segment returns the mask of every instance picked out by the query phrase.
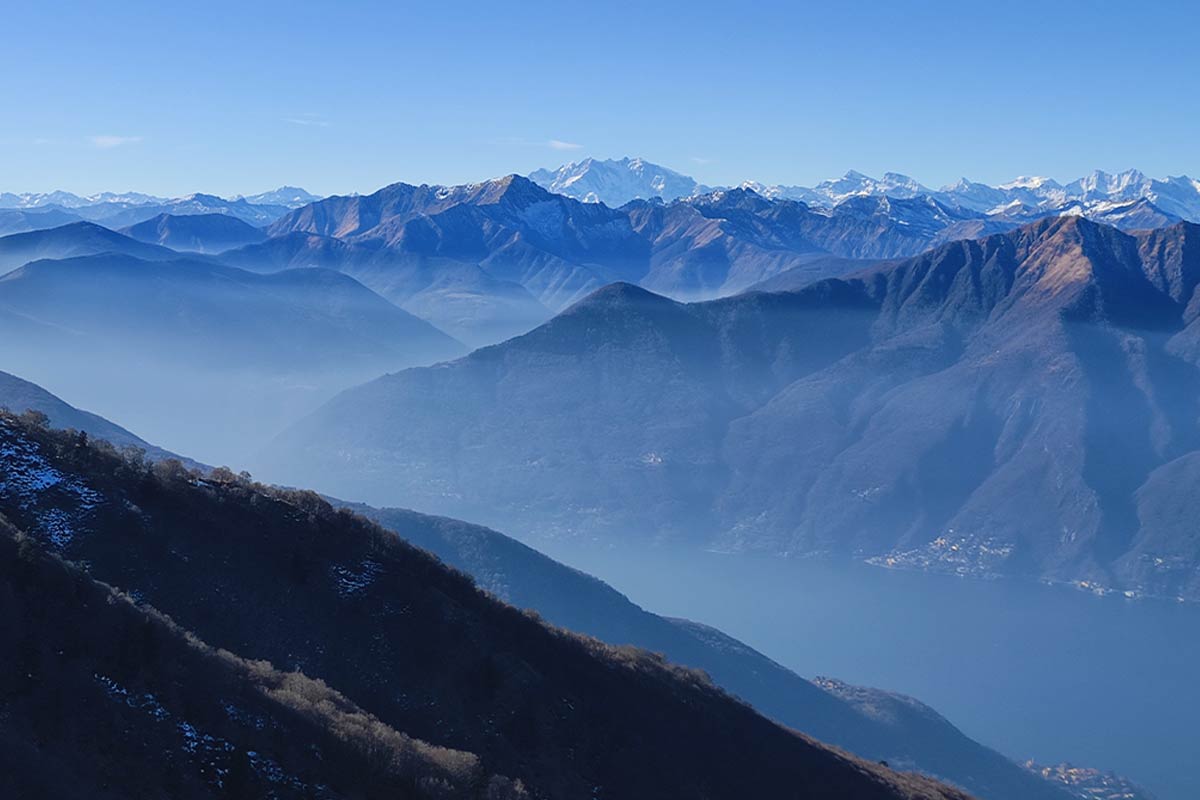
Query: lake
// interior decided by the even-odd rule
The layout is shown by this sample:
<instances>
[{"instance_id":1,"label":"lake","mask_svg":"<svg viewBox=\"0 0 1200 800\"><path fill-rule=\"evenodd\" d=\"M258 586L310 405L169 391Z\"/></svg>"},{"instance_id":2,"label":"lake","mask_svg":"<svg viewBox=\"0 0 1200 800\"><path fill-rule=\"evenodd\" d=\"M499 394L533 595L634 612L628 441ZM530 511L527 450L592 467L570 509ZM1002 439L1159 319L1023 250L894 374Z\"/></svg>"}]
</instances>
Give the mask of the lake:
<instances>
[{"instance_id":1,"label":"lake","mask_svg":"<svg viewBox=\"0 0 1200 800\"><path fill-rule=\"evenodd\" d=\"M805 676L825 675L909 694L931 705L969 735L1015 759L1054 763L1064 761L1118 772L1157 794L1160 800L1196 800L1200 790L1200 607L1170 602L1093 596L1070 588L1018 581L985 581L887 570L859 564L660 550L596 549L540 541L537 546L556 558L602 578L647 609L663 615L687 617L722 629Z\"/></svg>"}]
</instances>

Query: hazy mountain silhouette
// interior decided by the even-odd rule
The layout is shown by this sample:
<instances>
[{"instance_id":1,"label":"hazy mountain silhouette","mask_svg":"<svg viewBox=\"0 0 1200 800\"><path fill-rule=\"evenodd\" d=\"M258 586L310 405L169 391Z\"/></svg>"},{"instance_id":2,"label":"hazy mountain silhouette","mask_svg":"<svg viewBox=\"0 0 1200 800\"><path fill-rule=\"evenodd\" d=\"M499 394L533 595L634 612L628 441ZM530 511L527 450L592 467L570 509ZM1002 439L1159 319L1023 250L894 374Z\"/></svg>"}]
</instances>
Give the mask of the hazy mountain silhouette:
<instances>
[{"instance_id":1,"label":"hazy mountain silhouette","mask_svg":"<svg viewBox=\"0 0 1200 800\"><path fill-rule=\"evenodd\" d=\"M150 219L122 229L121 232L139 241L161 245L177 251L215 253L262 241L266 236L263 231L233 216L222 214L200 214L179 216L168 214L161 214Z\"/></svg>"},{"instance_id":2,"label":"hazy mountain silhouette","mask_svg":"<svg viewBox=\"0 0 1200 800\"><path fill-rule=\"evenodd\" d=\"M447 356L462 350L450 337L392 305L347 276L328 270L291 270L265 275L201 261L148 261L115 253L87 257L34 261L0 278L0 305L41 321L84 333L94 342L113 343L178 359L218 362L224 367L252 366L268 371L284 371L329 361L402 359L406 352Z\"/></svg>"},{"instance_id":3,"label":"hazy mountain silhouette","mask_svg":"<svg viewBox=\"0 0 1200 800\"><path fill-rule=\"evenodd\" d=\"M57 227L10 235L0 238L0 272L6 272L33 261L45 259L61 259L110 253L127 255L146 260L162 260L178 258L177 254L168 248L142 242L95 224L81 221Z\"/></svg>"},{"instance_id":4,"label":"hazy mountain silhouette","mask_svg":"<svg viewBox=\"0 0 1200 800\"><path fill-rule=\"evenodd\" d=\"M227 199L205 193L195 193L184 197L167 199L153 198L151 202L142 201L134 202L119 200L88 204L72 208L72 213L84 218L115 229L131 226L165 214L173 216L222 214L227 215L257 227L265 226L287 213L291 207L284 205L270 205L253 203L244 198Z\"/></svg>"},{"instance_id":5,"label":"hazy mountain silhouette","mask_svg":"<svg viewBox=\"0 0 1200 800\"><path fill-rule=\"evenodd\" d=\"M496 278L476 264L452 259L408 254L391 249L352 244L332 237L297 232L274 237L260 244L251 245L221 254L221 262L260 272L299 267L320 267L340 270L353 277L392 302L467 343L475 346L493 343L527 331L549 318L553 314L518 283Z\"/></svg>"},{"instance_id":6,"label":"hazy mountain silhouette","mask_svg":"<svg viewBox=\"0 0 1200 800\"><path fill-rule=\"evenodd\" d=\"M25 210L0 208L0 235L6 235L58 227L74 222L78 222L81 218L77 215L65 210L54 208Z\"/></svg>"},{"instance_id":7,"label":"hazy mountain silhouette","mask_svg":"<svg viewBox=\"0 0 1200 800\"><path fill-rule=\"evenodd\" d=\"M465 349L453 339L368 290L348 276L327 270L291 270L265 275L198 260L147 261L110 253L90 257L32 262L0 278L1 355L7 368L108 416L118 417L176 451L197 453L202 459L230 459L268 437L283 421L301 414L345 386L406 365L428 363L461 354ZM29 336L30 328L44 330L46 335Z\"/></svg>"}]
</instances>

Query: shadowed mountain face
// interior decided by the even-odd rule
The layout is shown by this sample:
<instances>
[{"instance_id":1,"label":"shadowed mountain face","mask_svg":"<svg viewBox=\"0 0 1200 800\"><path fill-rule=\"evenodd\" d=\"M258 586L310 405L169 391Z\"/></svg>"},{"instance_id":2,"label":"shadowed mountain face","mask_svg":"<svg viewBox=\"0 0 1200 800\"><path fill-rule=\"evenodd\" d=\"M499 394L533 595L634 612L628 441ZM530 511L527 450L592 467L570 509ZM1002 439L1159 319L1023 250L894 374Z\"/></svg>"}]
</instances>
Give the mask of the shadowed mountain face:
<instances>
[{"instance_id":1,"label":"shadowed mountain face","mask_svg":"<svg viewBox=\"0 0 1200 800\"><path fill-rule=\"evenodd\" d=\"M451 787L476 787L494 772L522 780L532 797L608 796L628 798L780 796L890 798L966 798L957 790L849 757L772 723L717 689L705 677L633 648L614 648L551 627L478 591L470 579L360 517L334 509L312 493L271 490L218 472L207 477L118 457L69 433L50 432L6 415L0 418L0 446L5 468L0 490L0 512L30 536L25 544L6 527L0 537L0 585L35 615L70 618L75 625L48 635L22 635L23 616L0 623L0 634L19 642L23 668L1 672L24 703L0 720L0 733L46 761L94 769L96 748L62 748L61 727L77 736L76 716L37 688L51 668L72 676L71 691L96 698L95 680L128 708L90 710L108 725L137 726L111 753L130 771L162 765L163 756L136 750L155 728L132 712L141 710L165 725L158 748L187 748L174 731L192 731L208 759L206 734L216 729L215 760L259 757L258 742L285 773L306 768L297 754L308 741L338 753L336 764L306 766L377 796L370 776L343 769L364 751L407 772L444 769ZM104 630L137 631L123 647L77 638L77 601L104 592L77 574L52 581L43 549L85 564L88 574L169 615L175 625L232 654L214 665L211 651L193 639L180 655L181 635L147 610L131 621L129 604L89 616ZM236 729L257 717L289 723L278 737ZM479 756L479 761L405 741L396 731ZM397 763L385 757L388 746L418 754ZM290 677L292 693L276 689L286 682L274 668L305 674ZM187 758L179 780L196 781L194 761ZM57 660L46 657L46 648L62 641ZM41 609L39 590L57 598ZM72 593L52 590L74 580ZM228 704L222 719L214 699Z\"/></svg>"},{"instance_id":2,"label":"shadowed mountain face","mask_svg":"<svg viewBox=\"0 0 1200 800\"><path fill-rule=\"evenodd\" d=\"M272 476L379 503L399 503L528 528L543 535L639 536L769 552L847 554L891 565L974 574L1031 575L1164 595L1200 596L1197 542L1177 521L1187 512L1180 494L1200 439L1198 429L1197 227L1187 224L1134 237L1077 218L1056 218L981 240L950 244L919 257L789 293L754 294L685 306L626 285L606 288L530 334L438 368L400 372L345 393L275 442L264 463Z\"/></svg>"},{"instance_id":3,"label":"shadowed mountain face","mask_svg":"<svg viewBox=\"0 0 1200 800\"><path fill-rule=\"evenodd\" d=\"M57 227L0 237L0 272L6 272L33 261L45 259L61 259L96 255L107 253L121 254L141 259L158 261L178 258L177 254L168 248L141 241L89 222L77 222Z\"/></svg>"},{"instance_id":4,"label":"shadowed mountain face","mask_svg":"<svg viewBox=\"0 0 1200 800\"><path fill-rule=\"evenodd\" d=\"M8 368L110 416L117 416L177 451L190 451L212 460L233 458L273 431L280 421L304 413L340 389L388 370L461 354L464 349L453 339L381 298L347 276L326 270L290 270L265 276L201 261L149 261L106 253L93 257L33 262L0 278L1 357Z\"/></svg>"},{"instance_id":5,"label":"shadowed mountain face","mask_svg":"<svg viewBox=\"0 0 1200 800\"><path fill-rule=\"evenodd\" d=\"M121 233L139 241L161 245L177 251L204 253L218 253L237 247L259 242L266 238L266 234L261 230L231 215L219 214L201 214L178 216L167 214L161 214L150 219L122 229Z\"/></svg>"}]
</instances>

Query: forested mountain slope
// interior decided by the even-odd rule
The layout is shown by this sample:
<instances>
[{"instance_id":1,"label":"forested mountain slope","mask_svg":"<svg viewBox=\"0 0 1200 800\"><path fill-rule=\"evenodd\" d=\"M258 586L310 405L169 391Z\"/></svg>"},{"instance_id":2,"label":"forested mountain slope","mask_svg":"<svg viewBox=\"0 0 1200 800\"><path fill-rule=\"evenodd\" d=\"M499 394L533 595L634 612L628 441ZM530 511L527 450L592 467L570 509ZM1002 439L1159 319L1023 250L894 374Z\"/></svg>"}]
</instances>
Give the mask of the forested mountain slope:
<instances>
[{"instance_id":1,"label":"forested mountain slope","mask_svg":"<svg viewBox=\"0 0 1200 800\"><path fill-rule=\"evenodd\" d=\"M692 797L790 796L803 797L953 798L965 796L932 782L853 759L772 723L717 689L700 673L677 668L640 650L615 648L553 628L484 594L465 576L349 511L337 511L312 493L271 490L218 471L205 479L165 463L155 467L128 460L69 433L56 433L6 415L0 422L5 473L0 492L0 511L42 546L87 565L88 573L157 608L213 646L321 679L388 725L427 742L479 754L484 770L522 780L533 796Z\"/></svg>"}]
</instances>

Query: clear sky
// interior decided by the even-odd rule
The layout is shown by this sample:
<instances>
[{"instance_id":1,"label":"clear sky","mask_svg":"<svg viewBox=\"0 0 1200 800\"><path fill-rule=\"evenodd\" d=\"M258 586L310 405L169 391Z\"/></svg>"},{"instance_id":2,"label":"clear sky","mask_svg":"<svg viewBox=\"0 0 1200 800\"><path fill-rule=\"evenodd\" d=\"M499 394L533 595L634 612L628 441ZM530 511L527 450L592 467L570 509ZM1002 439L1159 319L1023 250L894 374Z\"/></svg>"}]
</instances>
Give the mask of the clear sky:
<instances>
[{"instance_id":1,"label":"clear sky","mask_svg":"<svg viewBox=\"0 0 1200 800\"><path fill-rule=\"evenodd\" d=\"M1069 179L1097 168L1113 171L1135 166L1152 175L1200 174L1200 148L1197 144L1200 9L1183 2L687 2L298 2L59 2L7 3L0 28L0 191L44 190L251 193L287 183L321 193L368 191L395 180L453 184L585 158L639 155L719 185L748 179L806 185L854 169L872 174L899 170L937 187L960 176L997 183L1025 173Z\"/></svg>"}]
</instances>

